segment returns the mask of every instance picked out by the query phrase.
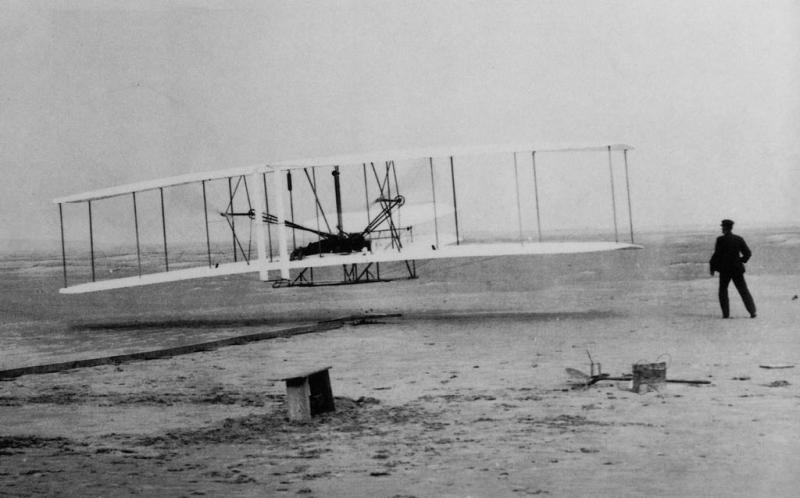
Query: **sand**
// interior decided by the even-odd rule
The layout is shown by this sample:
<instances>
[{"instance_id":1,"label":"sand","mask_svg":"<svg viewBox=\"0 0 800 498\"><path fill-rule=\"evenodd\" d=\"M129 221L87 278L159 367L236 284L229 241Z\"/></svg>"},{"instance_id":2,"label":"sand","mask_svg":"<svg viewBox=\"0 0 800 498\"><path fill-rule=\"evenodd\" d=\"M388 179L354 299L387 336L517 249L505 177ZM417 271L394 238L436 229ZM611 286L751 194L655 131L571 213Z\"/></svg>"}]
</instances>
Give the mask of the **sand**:
<instances>
[{"instance_id":1,"label":"sand","mask_svg":"<svg viewBox=\"0 0 800 498\"><path fill-rule=\"evenodd\" d=\"M251 290L211 311L203 296L181 310L198 322L169 321L168 305L157 306L158 296L136 295L147 312L126 314L113 297L86 297L48 308L6 322L5 367L62 357L115 352L294 326L349 312L393 312L402 316L331 330L164 359L20 377L0 384L0 494L83 496L377 496L382 497L631 496L796 496L800 481L800 391L800 347L797 269L773 272L757 266L747 276L760 310L758 319L750 320L732 289L732 320L719 319L715 280L703 274L705 253L686 247L685 235L651 240L647 250L622 254L552 260L546 271L536 268L543 260L506 259L428 268L428 278L342 288L271 290L249 280L233 280L222 285ZM329 365L337 410L302 424L288 421L282 383L269 380L299 367ZM632 393L627 382L600 382L586 389L571 385L565 367L589 371L587 352L611 375L630 373L633 362L667 361L667 378L709 380L708 386L669 384L660 391ZM771 234L760 239L765 259L793 249ZM520 278L491 278L513 263ZM58 347L45 348L48 327ZM249 317L246 323L231 322L231 316Z\"/></svg>"}]
</instances>

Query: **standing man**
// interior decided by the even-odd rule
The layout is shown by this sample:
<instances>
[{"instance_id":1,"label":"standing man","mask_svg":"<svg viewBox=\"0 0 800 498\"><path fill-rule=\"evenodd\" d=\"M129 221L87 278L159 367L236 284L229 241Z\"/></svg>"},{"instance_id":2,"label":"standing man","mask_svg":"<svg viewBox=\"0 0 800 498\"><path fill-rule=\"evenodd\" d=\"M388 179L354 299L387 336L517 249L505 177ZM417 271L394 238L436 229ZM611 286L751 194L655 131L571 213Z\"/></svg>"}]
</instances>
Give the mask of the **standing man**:
<instances>
[{"instance_id":1,"label":"standing man","mask_svg":"<svg viewBox=\"0 0 800 498\"><path fill-rule=\"evenodd\" d=\"M721 228L723 235L717 238L714 252L710 261L710 273L713 277L715 271L719 273L719 300L722 311L723 318L729 318L728 284L732 281L738 291L751 318L756 318L756 308L752 297L749 291L744 277L745 269L744 264L751 258L751 252L743 238L732 233L733 221L725 218L721 223Z\"/></svg>"}]
</instances>

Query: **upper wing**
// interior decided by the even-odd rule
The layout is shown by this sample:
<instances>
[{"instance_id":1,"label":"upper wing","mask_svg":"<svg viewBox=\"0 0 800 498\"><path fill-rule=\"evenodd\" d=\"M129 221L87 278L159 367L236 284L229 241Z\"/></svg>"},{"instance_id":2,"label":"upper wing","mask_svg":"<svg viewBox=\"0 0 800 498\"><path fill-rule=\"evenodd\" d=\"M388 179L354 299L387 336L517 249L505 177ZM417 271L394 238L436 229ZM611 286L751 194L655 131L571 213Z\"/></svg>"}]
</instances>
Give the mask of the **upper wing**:
<instances>
[{"instance_id":1,"label":"upper wing","mask_svg":"<svg viewBox=\"0 0 800 498\"><path fill-rule=\"evenodd\" d=\"M254 165L252 166L227 169L208 172L194 173L111 187L53 199L53 203L62 204L84 202L122 196L127 194L143 192L164 188L221 179L239 177L272 172L276 168L266 165Z\"/></svg>"},{"instance_id":2,"label":"upper wing","mask_svg":"<svg viewBox=\"0 0 800 498\"><path fill-rule=\"evenodd\" d=\"M605 145L581 144L502 144L440 148L383 151L363 154L343 155L278 161L269 163L273 166L285 169L292 169L349 164L358 164L390 160L397 161L422 158L462 157L491 154L521 152L553 153L614 152L635 150L632 146L620 143Z\"/></svg>"}]
</instances>

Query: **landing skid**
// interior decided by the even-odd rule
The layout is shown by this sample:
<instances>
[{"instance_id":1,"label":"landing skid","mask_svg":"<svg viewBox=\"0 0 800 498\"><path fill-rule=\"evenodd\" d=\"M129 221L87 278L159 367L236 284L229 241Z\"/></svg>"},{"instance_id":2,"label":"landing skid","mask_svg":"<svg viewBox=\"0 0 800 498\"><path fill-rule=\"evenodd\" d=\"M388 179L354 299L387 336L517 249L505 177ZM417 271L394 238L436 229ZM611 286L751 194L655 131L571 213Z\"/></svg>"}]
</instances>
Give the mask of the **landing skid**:
<instances>
[{"instance_id":1,"label":"landing skid","mask_svg":"<svg viewBox=\"0 0 800 498\"><path fill-rule=\"evenodd\" d=\"M330 281L332 280L319 281L314 279L313 268L305 268L293 279L282 279L273 283L273 288L331 286L359 284L367 283L386 282L402 279L414 279L418 278L416 271L416 263L414 259L404 261L407 272L407 276L390 278L381 278L380 263L369 263L365 265L359 270L358 264L342 265L343 275L342 280Z\"/></svg>"}]
</instances>

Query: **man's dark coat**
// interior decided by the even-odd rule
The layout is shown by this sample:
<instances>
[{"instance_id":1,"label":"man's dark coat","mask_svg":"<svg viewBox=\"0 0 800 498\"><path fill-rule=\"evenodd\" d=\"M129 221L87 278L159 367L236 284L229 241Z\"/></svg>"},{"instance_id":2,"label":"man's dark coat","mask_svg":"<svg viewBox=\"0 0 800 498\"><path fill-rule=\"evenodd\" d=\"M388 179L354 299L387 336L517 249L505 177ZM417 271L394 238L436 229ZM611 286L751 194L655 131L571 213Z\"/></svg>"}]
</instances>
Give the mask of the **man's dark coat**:
<instances>
[{"instance_id":1,"label":"man's dark coat","mask_svg":"<svg viewBox=\"0 0 800 498\"><path fill-rule=\"evenodd\" d=\"M717 238L714 252L710 261L710 271L729 275L743 274L745 271L744 264L751 258L751 252L743 238L730 232Z\"/></svg>"}]
</instances>

